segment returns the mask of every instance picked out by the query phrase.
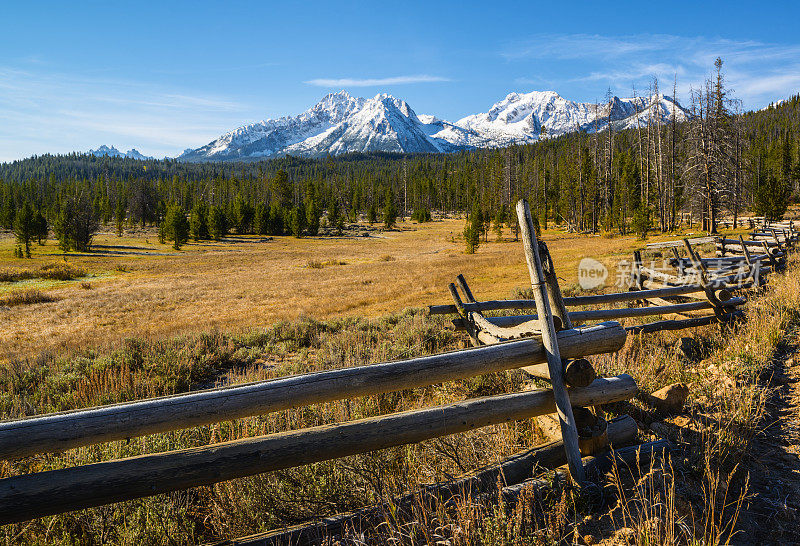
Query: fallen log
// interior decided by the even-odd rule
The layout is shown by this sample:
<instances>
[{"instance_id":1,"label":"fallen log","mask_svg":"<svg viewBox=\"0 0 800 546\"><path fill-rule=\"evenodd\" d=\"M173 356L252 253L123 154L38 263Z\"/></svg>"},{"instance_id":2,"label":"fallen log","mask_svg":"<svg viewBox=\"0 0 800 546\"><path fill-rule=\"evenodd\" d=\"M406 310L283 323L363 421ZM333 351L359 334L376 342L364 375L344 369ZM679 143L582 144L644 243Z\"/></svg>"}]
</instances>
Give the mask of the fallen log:
<instances>
[{"instance_id":1,"label":"fallen log","mask_svg":"<svg viewBox=\"0 0 800 546\"><path fill-rule=\"evenodd\" d=\"M555 411L556 405L552 389L531 391L473 399L447 405L233 441L202 447L141 456L13 477L0 480L0 524L13 523L55 514L205 485L233 479L422 441L499 423L530 418ZM598 405L631 398L637 391L636 381L624 374L613 378L597 379L590 387L569 390L569 398L578 406Z\"/></svg>"},{"instance_id":2,"label":"fallen log","mask_svg":"<svg viewBox=\"0 0 800 546\"><path fill-rule=\"evenodd\" d=\"M587 475L596 478L600 478L615 467L625 467L631 470L635 467L645 471L642 467L649 464L658 457L666 456L672 448L668 440L657 440L638 445L616 449L602 454L583 458ZM542 480L530 480L514 485L503 488L501 492L504 502L513 503L526 491L550 488L553 482L553 478ZM560 479L566 479L566 470L558 469L555 475Z\"/></svg>"}]
</instances>

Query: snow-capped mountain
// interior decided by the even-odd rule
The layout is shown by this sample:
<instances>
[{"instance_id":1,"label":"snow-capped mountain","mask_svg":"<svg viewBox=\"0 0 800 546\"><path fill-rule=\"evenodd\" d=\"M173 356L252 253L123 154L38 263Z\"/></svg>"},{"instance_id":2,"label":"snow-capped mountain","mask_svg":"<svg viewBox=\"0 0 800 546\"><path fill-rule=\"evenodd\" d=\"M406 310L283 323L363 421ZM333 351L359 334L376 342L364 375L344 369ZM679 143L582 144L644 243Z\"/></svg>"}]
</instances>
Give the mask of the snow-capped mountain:
<instances>
[{"instance_id":1,"label":"snow-capped mountain","mask_svg":"<svg viewBox=\"0 0 800 546\"><path fill-rule=\"evenodd\" d=\"M420 119L406 102L386 94L380 94L371 99L356 98L343 91L326 95L317 105L296 116L271 119L240 127L197 149L185 151L178 159L193 161L275 157L289 154L316 157L353 152L371 152L376 151L413 153L428 152L432 153L457 151L467 145L471 147L487 145L480 136L468 130L430 116Z\"/></svg>"},{"instance_id":2,"label":"snow-capped mountain","mask_svg":"<svg viewBox=\"0 0 800 546\"><path fill-rule=\"evenodd\" d=\"M607 104L581 103L567 100L553 91L537 92L524 93L512 93L496 104L487 112L468 116L456 122L458 126L469 129L492 141L497 146L528 143L538 140L544 136L557 136L578 130L589 132L601 131L608 128L608 121L616 129L636 127L638 118L639 126L646 126L651 119L663 123L670 121L673 110L678 121L683 121L690 116L672 97L661 95L655 96L650 99L641 97L621 99L615 96Z\"/></svg>"},{"instance_id":3,"label":"snow-capped mountain","mask_svg":"<svg viewBox=\"0 0 800 546\"><path fill-rule=\"evenodd\" d=\"M556 136L577 130L592 132L606 129L610 121L613 127L622 129L647 124L652 118L666 123L674 112L680 122L690 115L672 98L661 95L651 98L622 99L615 97L607 104L582 103L566 100L554 92L511 93L487 112L468 116L454 123L429 115L417 115L406 102L386 94L380 94L370 99L352 97L345 90L325 96L317 105L298 115L267 120L240 127L197 149L187 149L178 159L189 161L212 161L277 157L287 155L318 157L354 152L444 153L477 148L496 147L534 142L540 138Z\"/></svg>"},{"instance_id":4,"label":"snow-capped mountain","mask_svg":"<svg viewBox=\"0 0 800 546\"><path fill-rule=\"evenodd\" d=\"M153 157L145 156L135 149L131 149L124 153L112 146L101 145L100 147L95 150L89 150L87 153L98 157L106 156L113 157L131 158L129 159L146 160L153 159Z\"/></svg>"}]
</instances>

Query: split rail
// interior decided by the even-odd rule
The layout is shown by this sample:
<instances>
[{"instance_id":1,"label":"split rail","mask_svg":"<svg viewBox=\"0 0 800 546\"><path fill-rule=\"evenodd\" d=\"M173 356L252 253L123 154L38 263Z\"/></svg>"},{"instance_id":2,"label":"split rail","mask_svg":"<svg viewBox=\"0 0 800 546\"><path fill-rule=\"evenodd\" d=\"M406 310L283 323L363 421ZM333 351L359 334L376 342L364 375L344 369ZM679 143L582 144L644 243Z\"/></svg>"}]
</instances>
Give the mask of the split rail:
<instances>
[{"instance_id":1,"label":"split rail","mask_svg":"<svg viewBox=\"0 0 800 546\"><path fill-rule=\"evenodd\" d=\"M586 356L619 351L630 332L683 328L731 318L746 299L738 294L743 287L757 285L764 273L785 268L785 257L799 237L792 224L756 224L751 239L694 240L695 245L716 241L719 256L701 259L689 240L662 245L672 251L671 272L657 271L642 261L640 252L634 256L633 291L564 298L547 245L537 238L527 201L517 203L517 212L534 299L477 301L463 276L449 286L453 304L429 307L432 314L457 313L454 324L468 333L476 347L410 359L292 376L266 381L0 422L0 458L13 459L232 420L337 400L422 387L505 370L522 369L531 376L547 380L551 387L460 401L444 405L202 446L100 462L0 479L0 524L19 522L50 515L209 484L422 441L514 420L550 415L561 441L557 448L572 480L579 484L585 482L584 456L604 450L611 439L631 439L631 425L605 421L602 405L633 398L638 386L628 374L600 379ZM681 317L622 328L617 319L670 314ZM527 315L488 316L486 311L531 310ZM628 308L583 309L625 302Z\"/></svg>"},{"instance_id":2,"label":"split rail","mask_svg":"<svg viewBox=\"0 0 800 546\"><path fill-rule=\"evenodd\" d=\"M558 416L563 438L563 451L570 475L577 484L585 481L581 450L585 443L579 436L573 408L596 407L634 397L637 389L635 381L628 375L596 379L590 366L572 364L565 375L564 362L579 362L587 355L619 351L627 336L618 321L573 327L565 310L548 252L540 255L527 204L521 201L517 210L525 221L522 229L538 314L536 335L474 348L392 362L325 371L248 384L0 422L0 458L12 459L220 422L331 401L421 387L499 371L523 368L536 369L550 380L552 387L460 401L440 406L178 450L125 458L0 479L0 524L19 522L54 514L164 493L450 435L481 427L553 413ZM575 379L575 371L583 366L585 378Z\"/></svg>"}]
</instances>

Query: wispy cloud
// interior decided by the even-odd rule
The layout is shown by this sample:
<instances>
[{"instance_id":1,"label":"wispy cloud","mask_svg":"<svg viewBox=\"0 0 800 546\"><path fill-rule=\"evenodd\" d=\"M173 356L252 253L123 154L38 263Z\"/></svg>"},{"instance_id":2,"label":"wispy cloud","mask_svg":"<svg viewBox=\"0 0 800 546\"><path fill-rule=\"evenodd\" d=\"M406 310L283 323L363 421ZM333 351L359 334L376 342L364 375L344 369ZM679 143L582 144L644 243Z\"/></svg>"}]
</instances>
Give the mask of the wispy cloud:
<instances>
[{"instance_id":1,"label":"wispy cloud","mask_svg":"<svg viewBox=\"0 0 800 546\"><path fill-rule=\"evenodd\" d=\"M394 85L440 82L445 82L452 81L448 78L439 76L423 75L409 75L405 76L400 76L380 78L366 78L362 79L354 78L342 78L334 79L322 78L305 81L306 84L322 87L366 87Z\"/></svg>"},{"instance_id":2,"label":"wispy cloud","mask_svg":"<svg viewBox=\"0 0 800 546\"><path fill-rule=\"evenodd\" d=\"M202 145L247 117L252 110L249 106L225 97L196 93L190 90L141 82L97 77L84 77L33 68L23 69L0 66L0 161L28 156L35 153L81 151L106 143L124 149L134 147L147 154L156 156L173 155L189 145Z\"/></svg>"},{"instance_id":3,"label":"wispy cloud","mask_svg":"<svg viewBox=\"0 0 800 546\"><path fill-rule=\"evenodd\" d=\"M692 37L663 34L636 34L624 36L608 36L596 34L538 34L523 42L509 43L500 51L500 56L510 63L527 64L540 71L535 79L567 84L578 82L596 86L605 85L622 94L633 86L644 88L655 76L664 86L671 87L673 79L677 75L679 93L686 93L690 87L698 88L711 74L715 59L720 56L724 61L723 67L729 85L748 107L757 107L797 92L800 85L800 44L780 44L697 36ZM558 60L562 63L543 63L544 60Z\"/></svg>"}]
</instances>

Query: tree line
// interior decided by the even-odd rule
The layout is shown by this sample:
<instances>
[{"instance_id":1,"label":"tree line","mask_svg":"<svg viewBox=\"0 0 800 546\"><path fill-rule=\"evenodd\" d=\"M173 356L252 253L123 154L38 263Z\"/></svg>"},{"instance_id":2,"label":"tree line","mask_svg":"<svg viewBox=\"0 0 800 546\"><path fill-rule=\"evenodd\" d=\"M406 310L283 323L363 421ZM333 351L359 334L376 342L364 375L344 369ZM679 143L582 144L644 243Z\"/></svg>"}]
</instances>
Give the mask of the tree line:
<instances>
[{"instance_id":1,"label":"tree line","mask_svg":"<svg viewBox=\"0 0 800 546\"><path fill-rule=\"evenodd\" d=\"M15 229L21 241L33 241L36 221L40 233L50 227L64 249L85 250L91 245L91 236L100 224L113 225L120 234L127 225L158 226L160 236L179 245L189 239L219 238L230 232L298 236L318 234L322 221L339 229L358 218L391 226L398 216L428 221L432 212L467 213L476 245L492 224L513 226L513 202L526 196L538 223L544 228L555 223L576 231L648 234L651 230L667 232L690 220L713 234L722 216L737 217L745 211L773 218L780 218L797 192L800 179L800 94L756 112L745 112L725 81L722 59L718 59L712 75L702 88L693 90L686 106L692 117L682 123L674 110L664 117L653 114L654 109L636 113L634 127L616 128L611 117L611 95L597 110L608 117L608 129L598 133L576 132L528 145L445 154L355 154L317 159L289 157L263 161L224 163L184 163L173 160L136 160L73 154L61 156L44 155L0 165L0 228ZM653 80L646 94L651 100L660 95L660 82ZM28 242L19 247L23 253L31 251Z\"/></svg>"}]
</instances>

